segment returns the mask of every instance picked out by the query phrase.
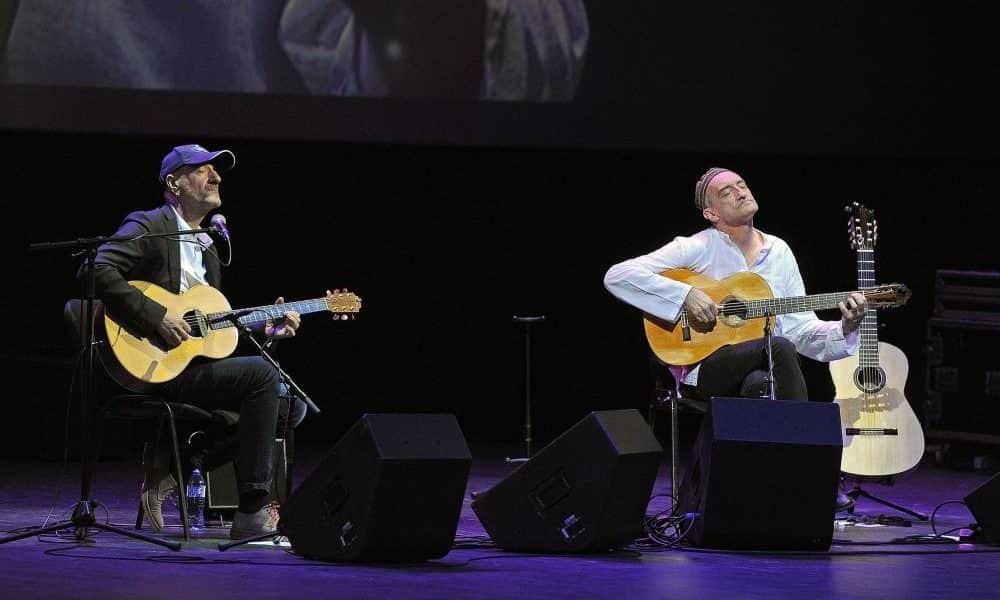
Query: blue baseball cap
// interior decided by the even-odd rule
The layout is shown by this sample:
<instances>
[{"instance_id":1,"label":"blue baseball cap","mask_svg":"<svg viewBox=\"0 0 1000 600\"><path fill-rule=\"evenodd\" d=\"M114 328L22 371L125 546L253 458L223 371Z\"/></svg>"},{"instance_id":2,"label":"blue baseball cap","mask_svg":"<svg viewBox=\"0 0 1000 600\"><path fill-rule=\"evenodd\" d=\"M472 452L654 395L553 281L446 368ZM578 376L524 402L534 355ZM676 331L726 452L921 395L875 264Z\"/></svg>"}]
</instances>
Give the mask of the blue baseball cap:
<instances>
[{"instance_id":1,"label":"blue baseball cap","mask_svg":"<svg viewBox=\"0 0 1000 600\"><path fill-rule=\"evenodd\" d=\"M165 179L166 175L185 165L198 165L210 163L220 172L230 170L235 164L235 156L230 150L209 151L197 144L191 144L174 147L162 160L159 178L162 183Z\"/></svg>"}]
</instances>

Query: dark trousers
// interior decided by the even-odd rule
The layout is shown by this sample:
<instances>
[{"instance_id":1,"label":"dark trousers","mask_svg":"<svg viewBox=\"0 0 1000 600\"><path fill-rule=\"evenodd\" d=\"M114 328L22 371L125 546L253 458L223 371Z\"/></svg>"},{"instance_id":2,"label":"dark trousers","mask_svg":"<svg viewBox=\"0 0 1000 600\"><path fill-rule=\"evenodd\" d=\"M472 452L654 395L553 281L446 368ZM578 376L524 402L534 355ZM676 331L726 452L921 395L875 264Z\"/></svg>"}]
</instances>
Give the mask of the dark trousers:
<instances>
[{"instance_id":1,"label":"dark trousers","mask_svg":"<svg viewBox=\"0 0 1000 600\"><path fill-rule=\"evenodd\" d=\"M768 368L766 339L759 339L721 347L702 362L699 370L696 394L704 400L714 396L746 397L760 396ZM808 391L801 369L796 348L788 339L774 336L772 340L773 369L775 384L775 398L785 400L808 400Z\"/></svg>"},{"instance_id":2,"label":"dark trousers","mask_svg":"<svg viewBox=\"0 0 1000 600\"><path fill-rule=\"evenodd\" d=\"M282 406L278 375L274 368L261 357L234 357L225 359L193 363L177 378L165 384L162 391L170 400L181 401L210 409L222 409L238 411L240 415L237 431L238 448L235 464L239 492L270 491L276 429Z\"/></svg>"}]
</instances>

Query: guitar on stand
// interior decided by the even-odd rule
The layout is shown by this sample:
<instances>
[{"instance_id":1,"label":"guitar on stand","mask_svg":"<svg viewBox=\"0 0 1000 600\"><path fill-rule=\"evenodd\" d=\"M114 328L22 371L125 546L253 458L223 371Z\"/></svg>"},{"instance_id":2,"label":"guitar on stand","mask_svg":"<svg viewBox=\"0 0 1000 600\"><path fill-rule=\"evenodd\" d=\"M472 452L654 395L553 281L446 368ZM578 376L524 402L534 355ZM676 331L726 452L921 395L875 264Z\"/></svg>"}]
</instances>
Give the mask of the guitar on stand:
<instances>
[{"instance_id":1,"label":"guitar on stand","mask_svg":"<svg viewBox=\"0 0 1000 600\"><path fill-rule=\"evenodd\" d=\"M857 355L831 362L829 366L835 389L835 401L840 408L844 444L841 469L842 473L861 479L879 480L891 483L893 477L916 467L924 453L924 438L921 426L904 393L909 366L906 356L898 347L878 340L877 306L869 306L859 327L860 347ZM858 285L863 289L874 282L875 272L874 248L877 237L877 226L873 211L857 203L846 209L850 213L849 226L851 246L857 253ZM924 515L871 496L857 485L847 496L864 496L923 520L928 518Z\"/></svg>"}]
</instances>

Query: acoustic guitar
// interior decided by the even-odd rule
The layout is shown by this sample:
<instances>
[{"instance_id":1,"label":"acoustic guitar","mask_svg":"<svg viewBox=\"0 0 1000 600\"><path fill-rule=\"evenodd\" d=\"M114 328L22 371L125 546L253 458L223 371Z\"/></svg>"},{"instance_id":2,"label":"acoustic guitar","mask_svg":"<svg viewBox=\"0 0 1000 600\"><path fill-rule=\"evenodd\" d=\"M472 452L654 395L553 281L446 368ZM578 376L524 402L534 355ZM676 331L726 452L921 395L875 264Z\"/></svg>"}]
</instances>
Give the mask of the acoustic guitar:
<instances>
[{"instance_id":1,"label":"acoustic guitar","mask_svg":"<svg viewBox=\"0 0 1000 600\"><path fill-rule=\"evenodd\" d=\"M886 477L908 471L918 464L924 452L924 435L920 424L904 393L908 370L908 359L898 347L878 340L877 310L871 307L866 311L860 326L860 349L858 355L831 362L829 366L835 387L835 401L840 407L844 443L841 471L851 475L866 477ZM875 265L874 248L877 237L877 224L872 210L855 203L850 209L852 213L849 223L852 247L857 253L859 287L874 281Z\"/></svg>"},{"instance_id":2,"label":"acoustic guitar","mask_svg":"<svg viewBox=\"0 0 1000 600\"><path fill-rule=\"evenodd\" d=\"M280 320L289 310L304 314L327 311L339 316L360 312L362 300L351 292L336 293L331 296L308 300L233 310L224 295L218 289L205 285L197 285L178 295L146 281L128 282L151 299L167 308L167 313L184 319L191 328L191 337L172 349L167 349L157 337L143 337L131 331L102 309L95 317L95 333L100 338L104 366L113 379L125 388L135 392L147 392L153 385L168 381L178 376L195 357L222 358L230 355L237 347L240 327Z\"/></svg>"},{"instance_id":3,"label":"acoustic guitar","mask_svg":"<svg viewBox=\"0 0 1000 600\"><path fill-rule=\"evenodd\" d=\"M705 333L697 332L690 326L686 309L682 309L676 322L671 323L648 314L644 318L646 337L653 353L664 363L675 366L691 365L701 361L720 347L763 337L763 326L760 320L767 316L834 308L849 296L850 292L839 292L793 297L773 298L769 284L760 276L751 272L740 272L719 281L685 269L663 271L660 275L691 285L706 293L718 306L717 325L712 331ZM893 283L865 287L859 290L865 297L870 307L890 308L904 305L912 294L904 284Z\"/></svg>"}]
</instances>

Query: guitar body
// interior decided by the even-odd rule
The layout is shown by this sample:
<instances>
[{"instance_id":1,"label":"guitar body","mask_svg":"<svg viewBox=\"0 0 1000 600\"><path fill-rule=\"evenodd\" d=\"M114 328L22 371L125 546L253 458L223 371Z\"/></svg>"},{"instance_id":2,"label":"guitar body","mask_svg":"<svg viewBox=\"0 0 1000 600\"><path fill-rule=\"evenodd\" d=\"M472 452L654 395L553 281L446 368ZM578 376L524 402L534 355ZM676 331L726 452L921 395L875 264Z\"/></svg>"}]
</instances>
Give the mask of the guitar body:
<instances>
[{"instance_id":1,"label":"guitar body","mask_svg":"<svg viewBox=\"0 0 1000 600\"><path fill-rule=\"evenodd\" d=\"M685 366L699 362L720 347L763 337L763 327L761 323L754 324L735 315L725 316L719 314L716 327L709 333L699 333L688 327L689 340L684 339L683 319L670 323L647 314L644 319L646 336L651 349L658 358L665 363L676 366ZM770 286L763 278L752 272L740 272L719 281L685 269L666 270L661 275L693 286L706 293L715 303L720 305L732 300L745 300L768 299L772 297Z\"/></svg>"},{"instance_id":2,"label":"guitar body","mask_svg":"<svg viewBox=\"0 0 1000 600\"><path fill-rule=\"evenodd\" d=\"M835 386L835 401L840 407L842 428L844 433L844 445L841 470L847 474L864 477L885 477L909 471L918 464L924 452L924 438L921 426L912 408L904 395L904 389L908 373L908 360L898 347L879 341L878 346L879 367L867 367L868 374L859 371L859 355L831 362L830 370ZM895 430L894 435L847 435L850 429L862 430ZM881 390L864 393L856 381L867 377L873 384L884 385Z\"/></svg>"},{"instance_id":3,"label":"guitar body","mask_svg":"<svg viewBox=\"0 0 1000 600\"><path fill-rule=\"evenodd\" d=\"M922 428L904 394L908 370L908 362L903 352L895 346L878 341L877 311L870 306L859 325L860 349L856 356L831 362L829 366L836 390L835 401L840 407L842 432L844 443L841 472L860 477L885 478L910 470L918 464L924 452L924 438ZM872 210L856 202L848 210L851 214L848 223L852 247L857 253L858 284L863 288L874 283L875 263L874 249L878 231Z\"/></svg>"},{"instance_id":4,"label":"guitar body","mask_svg":"<svg viewBox=\"0 0 1000 600\"><path fill-rule=\"evenodd\" d=\"M104 365L113 379L125 388L135 392L147 392L153 385L168 381L178 376L195 357L202 356L212 358L222 358L230 355L236 348L239 334L236 328L208 330L203 336L194 335L173 349L167 350L156 341L137 336L121 325L105 312L96 318L95 329L105 342L102 346L103 350L113 355L113 360L104 360ZM210 286L202 285L194 286L181 295L174 294L152 283L141 281L129 282L148 297L167 308L167 314L179 318L197 311L205 313L223 312L231 310L230 304L220 291Z\"/></svg>"}]
</instances>

